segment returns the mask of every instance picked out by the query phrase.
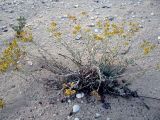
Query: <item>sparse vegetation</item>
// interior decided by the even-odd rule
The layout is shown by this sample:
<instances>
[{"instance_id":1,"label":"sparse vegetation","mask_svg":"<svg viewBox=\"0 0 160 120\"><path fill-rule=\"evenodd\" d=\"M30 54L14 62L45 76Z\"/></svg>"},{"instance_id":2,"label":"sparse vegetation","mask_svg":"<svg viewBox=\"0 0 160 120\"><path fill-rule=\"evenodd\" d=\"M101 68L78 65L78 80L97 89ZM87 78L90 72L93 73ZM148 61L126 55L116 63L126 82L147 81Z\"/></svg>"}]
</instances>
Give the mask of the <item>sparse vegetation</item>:
<instances>
[{"instance_id":1,"label":"sparse vegetation","mask_svg":"<svg viewBox=\"0 0 160 120\"><path fill-rule=\"evenodd\" d=\"M22 54L23 56L23 52L19 46L16 39L15 39L10 43L9 43L8 47L3 51L0 57L0 73L5 72L11 67L14 67L14 69L19 69L16 67L18 67L17 65L19 60L21 56Z\"/></svg>"},{"instance_id":2,"label":"sparse vegetation","mask_svg":"<svg viewBox=\"0 0 160 120\"><path fill-rule=\"evenodd\" d=\"M0 98L0 109L2 109L5 105L5 104L4 100Z\"/></svg>"},{"instance_id":3,"label":"sparse vegetation","mask_svg":"<svg viewBox=\"0 0 160 120\"><path fill-rule=\"evenodd\" d=\"M11 25L12 29L16 32L16 38L19 39L24 42L32 42L33 38L31 31L29 30L30 29L25 27L26 23L26 19L23 17L21 16L17 19L18 25Z\"/></svg>"},{"instance_id":4,"label":"sparse vegetation","mask_svg":"<svg viewBox=\"0 0 160 120\"><path fill-rule=\"evenodd\" d=\"M18 69L18 63L22 55L24 55L24 50L23 52L22 47L19 46L19 42L31 42L33 38L32 35L32 33L28 31L24 30L26 22L26 19L23 17L21 17L17 19L18 23L18 25L17 26L13 25L12 27L13 29L16 33L15 37L11 42L6 44L6 48L4 50L3 49L1 54L0 57L0 73L6 72L9 68Z\"/></svg>"},{"instance_id":5,"label":"sparse vegetation","mask_svg":"<svg viewBox=\"0 0 160 120\"><path fill-rule=\"evenodd\" d=\"M118 79L125 71L128 65L127 61L124 56L128 53L132 42L131 39L134 34L139 31L138 23L129 22L129 23L125 22L119 23L112 23L107 19L104 21L98 21L94 28L92 28L78 24L70 25L74 27L69 29L72 29L65 32L67 33L60 33L58 25L55 21L51 22L50 31L55 39L57 39L55 42L65 48L68 54L59 53L59 55L67 60L71 61L78 69L72 71L69 75L64 75L68 77L62 82L63 84L62 88L63 94L67 97L73 97L77 93L83 92L87 95L91 95L95 96L104 103L104 95L106 94L120 96L128 98L129 97L138 97L137 92L131 90L127 87L127 83ZM62 38L69 34L74 37L70 40L66 41L66 40ZM124 47L128 47L127 50L122 53L120 52ZM72 33L68 33L68 31L72 31ZM77 39L76 38L77 36L81 36ZM74 17L69 17L70 19ZM69 65L65 67L70 67Z\"/></svg>"}]
</instances>

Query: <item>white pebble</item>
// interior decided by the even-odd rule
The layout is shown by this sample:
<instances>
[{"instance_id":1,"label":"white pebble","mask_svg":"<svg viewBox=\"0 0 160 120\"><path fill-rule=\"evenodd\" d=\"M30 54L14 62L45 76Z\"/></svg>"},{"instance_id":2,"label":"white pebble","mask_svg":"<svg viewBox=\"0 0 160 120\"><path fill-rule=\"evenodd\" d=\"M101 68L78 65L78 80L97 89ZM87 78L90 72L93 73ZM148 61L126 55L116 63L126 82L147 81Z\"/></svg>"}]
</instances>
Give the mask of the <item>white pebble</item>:
<instances>
[{"instance_id":1,"label":"white pebble","mask_svg":"<svg viewBox=\"0 0 160 120\"><path fill-rule=\"evenodd\" d=\"M80 6L78 5L74 5L74 8L78 8Z\"/></svg>"},{"instance_id":2,"label":"white pebble","mask_svg":"<svg viewBox=\"0 0 160 120\"><path fill-rule=\"evenodd\" d=\"M154 16L154 13L152 11L151 15Z\"/></svg>"},{"instance_id":3,"label":"white pebble","mask_svg":"<svg viewBox=\"0 0 160 120\"><path fill-rule=\"evenodd\" d=\"M90 27L95 27L95 25L96 24L92 23L86 26Z\"/></svg>"},{"instance_id":4,"label":"white pebble","mask_svg":"<svg viewBox=\"0 0 160 120\"><path fill-rule=\"evenodd\" d=\"M79 118L75 118L74 120L79 120Z\"/></svg>"},{"instance_id":5,"label":"white pebble","mask_svg":"<svg viewBox=\"0 0 160 120\"><path fill-rule=\"evenodd\" d=\"M33 65L32 61L28 61L28 63L27 61L28 65L32 66Z\"/></svg>"},{"instance_id":6,"label":"white pebble","mask_svg":"<svg viewBox=\"0 0 160 120\"><path fill-rule=\"evenodd\" d=\"M80 98L79 99L84 97L84 93L78 93L80 94L76 94L76 98Z\"/></svg>"},{"instance_id":7,"label":"white pebble","mask_svg":"<svg viewBox=\"0 0 160 120\"><path fill-rule=\"evenodd\" d=\"M96 33L99 33L101 31L98 29L94 29L95 34Z\"/></svg>"},{"instance_id":8,"label":"white pebble","mask_svg":"<svg viewBox=\"0 0 160 120\"><path fill-rule=\"evenodd\" d=\"M83 37L81 35L77 35L75 39L78 40L79 40Z\"/></svg>"},{"instance_id":9,"label":"white pebble","mask_svg":"<svg viewBox=\"0 0 160 120\"><path fill-rule=\"evenodd\" d=\"M99 118L101 115L98 113L96 113L96 116L94 117Z\"/></svg>"},{"instance_id":10,"label":"white pebble","mask_svg":"<svg viewBox=\"0 0 160 120\"><path fill-rule=\"evenodd\" d=\"M76 113L80 111L80 106L78 105L74 105L73 108L73 113Z\"/></svg>"},{"instance_id":11,"label":"white pebble","mask_svg":"<svg viewBox=\"0 0 160 120\"><path fill-rule=\"evenodd\" d=\"M111 120L111 119L107 117L107 119L105 120Z\"/></svg>"}]
</instances>

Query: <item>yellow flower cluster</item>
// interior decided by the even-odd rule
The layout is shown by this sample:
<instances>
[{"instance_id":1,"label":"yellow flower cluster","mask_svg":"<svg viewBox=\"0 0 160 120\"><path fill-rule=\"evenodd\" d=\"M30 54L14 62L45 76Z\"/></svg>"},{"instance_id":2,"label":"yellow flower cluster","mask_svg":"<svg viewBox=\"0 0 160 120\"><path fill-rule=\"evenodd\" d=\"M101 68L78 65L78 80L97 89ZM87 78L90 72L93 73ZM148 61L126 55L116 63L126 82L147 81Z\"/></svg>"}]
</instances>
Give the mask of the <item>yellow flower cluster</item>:
<instances>
[{"instance_id":1,"label":"yellow flower cluster","mask_svg":"<svg viewBox=\"0 0 160 120\"><path fill-rule=\"evenodd\" d=\"M51 31L55 31L57 27L57 23L54 21L52 21L50 25L50 27Z\"/></svg>"},{"instance_id":2,"label":"yellow flower cluster","mask_svg":"<svg viewBox=\"0 0 160 120\"><path fill-rule=\"evenodd\" d=\"M124 28L123 27L119 25L114 23L111 23L108 21L107 20L104 26L104 34L107 38L109 36L122 35L124 32Z\"/></svg>"},{"instance_id":3,"label":"yellow flower cluster","mask_svg":"<svg viewBox=\"0 0 160 120\"><path fill-rule=\"evenodd\" d=\"M74 35L80 32L81 30L81 26L80 25L76 25L75 27L74 25L73 32Z\"/></svg>"},{"instance_id":4,"label":"yellow flower cluster","mask_svg":"<svg viewBox=\"0 0 160 120\"><path fill-rule=\"evenodd\" d=\"M140 47L144 50L143 51L144 55L146 55L150 53L156 46L152 43L148 41L144 40Z\"/></svg>"},{"instance_id":5,"label":"yellow flower cluster","mask_svg":"<svg viewBox=\"0 0 160 120\"><path fill-rule=\"evenodd\" d=\"M69 20L76 21L77 20L76 16L69 15L67 16Z\"/></svg>"},{"instance_id":6,"label":"yellow flower cluster","mask_svg":"<svg viewBox=\"0 0 160 120\"><path fill-rule=\"evenodd\" d=\"M103 35L95 34L93 35L95 40L103 40L104 38L104 36Z\"/></svg>"},{"instance_id":7,"label":"yellow flower cluster","mask_svg":"<svg viewBox=\"0 0 160 120\"><path fill-rule=\"evenodd\" d=\"M52 21L50 25L50 30L55 38L57 39L61 38L62 33L58 31L57 24L55 21Z\"/></svg>"},{"instance_id":8,"label":"yellow flower cluster","mask_svg":"<svg viewBox=\"0 0 160 120\"><path fill-rule=\"evenodd\" d=\"M63 85L64 91L64 95L66 96L70 96L75 94L76 92L76 90L71 89L76 85L74 84L76 83L72 82L67 84L64 83Z\"/></svg>"},{"instance_id":9,"label":"yellow flower cluster","mask_svg":"<svg viewBox=\"0 0 160 120\"><path fill-rule=\"evenodd\" d=\"M0 109L2 109L5 105L5 103L3 99L0 99Z\"/></svg>"},{"instance_id":10,"label":"yellow flower cluster","mask_svg":"<svg viewBox=\"0 0 160 120\"><path fill-rule=\"evenodd\" d=\"M32 42L33 38L32 33L28 31L21 31L19 35L16 35L17 39L18 38L23 42Z\"/></svg>"},{"instance_id":11,"label":"yellow flower cluster","mask_svg":"<svg viewBox=\"0 0 160 120\"><path fill-rule=\"evenodd\" d=\"M64 90L64 95L66 96L70 96L75 94L77 92L75 90L67 89Z\"/></svg>"},{"instance_id":12,"label":"yellow flower cluster","mask_svg":"<svg viewBox=\"0 0 160 120\"><path fill-rule=\"evenodd\" d=\"M19 59L23 52L21 51L18 45L17 40L14 39L9 45L2 53L2 56L0 58L0 72L6 72L10 66L16 66Z\"/></svg>"}]
</instances>

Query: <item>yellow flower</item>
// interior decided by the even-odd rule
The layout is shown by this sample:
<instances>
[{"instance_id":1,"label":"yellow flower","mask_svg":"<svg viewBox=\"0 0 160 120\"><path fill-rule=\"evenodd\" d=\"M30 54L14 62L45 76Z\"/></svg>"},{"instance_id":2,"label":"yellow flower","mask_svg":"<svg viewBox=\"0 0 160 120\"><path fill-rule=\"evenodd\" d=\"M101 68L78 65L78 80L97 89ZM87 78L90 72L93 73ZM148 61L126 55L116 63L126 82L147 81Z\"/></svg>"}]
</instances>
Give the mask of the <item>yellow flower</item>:
<instances>
[{"instance_id":1,"label":"yellow flower","mask_svg":"<svg viewBox=\"0 0 160 120\"><path fill-rule=\"evenodd\" d=\"M9 67L15 65L16 68L17 62L22 54L22 52L19 47L16 39L14 39L9 45L2 53L2 55L0 59L0 72L3 73L1 72L6 72Z\"/></svg>"},{"instance_id":2,"label":"yellow flower","mask_svg":"<svg viewBox=\"0 0 160 120\"><path fill-rule=\"evenodd\" d=\"M57 23L54 21L52 21L50 25L50 27L51 31L55 31L57 26Z\"/></svg>"},{"instance_id":3,"label":"yellow flower","mask_svg":"<svg viewBox=\"0 0 160 120\"><path fill-rule=\"evenodd\" d=\"M100 28L102 28L102 22L100 21L97 22L97 27Z\"/></svg>"},{"instance_id":4,"label":"yellow flower","mask_svg":"<svg viewBox=\"0 0 160 120\"><path fill-rule=\"evenodd\" d=\"M0 109L2 109L5 105L5 103L3 99L0 99Z\"/></svg>"},{"instance_id":5,"label":"yellow flower","mask_svg":"<svg viewBox=\"0 0 160 120\"><path fill-rule=\"evenodd\" d=\"M142 50L144 51L144 55L146 55L152 50L148 47L146 47Z\"/></svg>"},{"instance_id":6,"label":"yellow flower","mask_svg":"<svg viewBox=\"0 0 160 120\"><path fill-rule=\"evenodd\" d=\"M31 33L28 31L23 31L20 33L20 37L21 41L26 42L32 42L33 38L32 33Z\"/></svg>"},{"instance_id":7,"label":"yellow flower","mask_svg":"<svg viewBox=\"0 0 160 120\"><path fill-rule=\"evenodd\" d=\"M156 46L152 43L148 41L144 40L140 47L144 50L143 51L144 55L146 55L152 51Z\"/></svg>"},{"instance_id":8,"label":"yellow flower","mask_svg":"<svg viewBox=\"0 0 160 120\"><path fill-rule=\"evenodd\" d=\"M67 89L65 89L64 94L66 96L70 96L75 94L77 92L75 90Z\"/></svg>"},{"instance_id":9,"label":"yellow flower","mask_svg":"<svg viewBox=\"0 0 160 120\"><path fill-rule=\"evenodd\" d=\"M86 30L85 28L85 32L87 32L87 33L92 31L90 30L92 29L87 28Z\"/></svg>"},{"instance_id":10,"label":"yellow flower","mask_svg":"<svg viewBox=\"0 0 160 120\"><path fill-rule=\"evenodd\" d=\"M56 38L60 38L62 34L61 32L55 32L54 35Z\"/></svg>"},{"instance_id":11,"label":"yellow flower","mask_svg":"<svg viewBox=\"0 0 160 120\"><path fill-rule=\"evenodd\" d=\"M87 13L83 11L82 13L81 11L81 15L85 16L86 14L87 16Z\"/></svg>"},{"instance_id":12,"label":"yellow flower","mask_svg":"<svg viewBox=\"0 0 160 120\"><path fill-rule=\"evenodd\" d=\"M77 20L76 16L68 15L68 18L71 20L76 21Z\"/></svg>"},{"instance_id":13,"label":"yellow flower","mask_svg":"<svg viewBox=\"0 0 160 120\"><path fill-rule=\"evenodd\" d=\"M75 29L78 33L81 29L81 26L80 25L76 25L75 27L74 25L74 31Z\"/></svg>"},{"instance_id":14,"label":"yellow flower","mask_svg":"<svg viewBox=\"0 0 160 120\"><path fill-rule=\"evenodd\" d=\"M78 33L77 32L76 30L72 30L74 31L72 32L74 35Z\"/></svg>"},{"instance_id":15,"label":"yellow flower","mask_svg":"<svg viewBox=\"0 0 160 120\"><path fill-rule=\"evenodd\" d=\"M123 43L125 44L123 45L128 46L129 44L129 42L127 41Z\"/></svg>"},{"instance_id":16,"label":"yellow flower","mask_svg":"<svg viewBox=\"0 0 160 120\"><path fill-rule=\"evenodd\" d=\"M74 87L75 85L74 81L73 83L72 81L70 84L71 87Z\"/></svg>"},{"instance_id":17,"label":"yellow flower","mask_svg":"<svg viewBox=\"0 0 160 120\"><path fill-rule=\"evenodd\" d=\"M103 40L104 38L104 36L96 34L94 34L94 39L97 40Z\"/></svg>"}]
</instances>

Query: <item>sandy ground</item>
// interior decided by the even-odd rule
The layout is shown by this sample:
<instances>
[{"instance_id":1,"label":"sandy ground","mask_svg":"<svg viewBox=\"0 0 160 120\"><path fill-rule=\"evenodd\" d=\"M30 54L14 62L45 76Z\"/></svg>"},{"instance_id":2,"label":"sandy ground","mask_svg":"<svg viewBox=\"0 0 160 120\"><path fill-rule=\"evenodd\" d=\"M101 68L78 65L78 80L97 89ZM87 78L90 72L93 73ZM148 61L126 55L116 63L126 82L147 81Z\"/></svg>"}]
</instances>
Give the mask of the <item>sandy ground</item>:
<instances>
[{"instance_id":1,"label":"sandy ground","mask_svg":"<svg viewBox=\"0 0 160 120\"><path fill-rule=\"evenodd\" d=\"M27 24L33 28L34 41L41 45L53 55L58 52L54 45L53 41L47 29L49 26L51 20L56 19L61 24L65 20L64 16L68 14L75 15L79 18L81 23L88 24L92 23L92 19L81 18L79 15L83 10L89 14L89 18L96 16L99 18L103 18L106 16L111 16L115 18L115 21L124 19L137 21L141 23L141 29L134 38L135 40L131 49L130 55L143 55L138 46L144 40L148 40L157 45L155 50L152 51L151 57L145 57L136 61L137 64L148 71L142 75L126 76L131 83L131 88L138 91L142 95L152 97L160 98L160 75L159 71L155 69L157 64L160 62L160 53L158 37L160 34L160 0L85 0L59 0L59 2L55 2L54 0L5 0L0 0L0 39L12 40L14 34L9 25L15 23L18 16L25 16L27 19ZM67 103L53 102L58 91L52 91L46 92L42 83L41 82L44 78L54 79L54 76L49 71L43 70L34 74L38 80L33 79L31 76L22 76L26 79L19 77L20 72L10 72L0 75L0 98L3 98L6 102L6 106L0 112L0 120L66 120L68 119L73 120L77 117L81 120L95 120L96 113L100 114L99 120L160 120L160 101L148 99L143 100L150 106L150 110L146 109L138 99L133 98L128 100L120 98L116 98L109 96L105 98L111 105L111 109L105 110L99 102L92 102L88 103L84 98L76 100ZM79 104L81 108L79 112L70 118L68 116L74 104ZM38 67L40 63L32 58L29 59L33 62L32 66L26 65L29 70L34 69ZM28 44L27 50L34 55L39 55L35 47L30 44ZM134 73L139 69L135 66L128 68L128 73ZM4 44L0 41L1 49ZM52 100L53 104L49 104Z\"/></svg>"}]
</instances>

